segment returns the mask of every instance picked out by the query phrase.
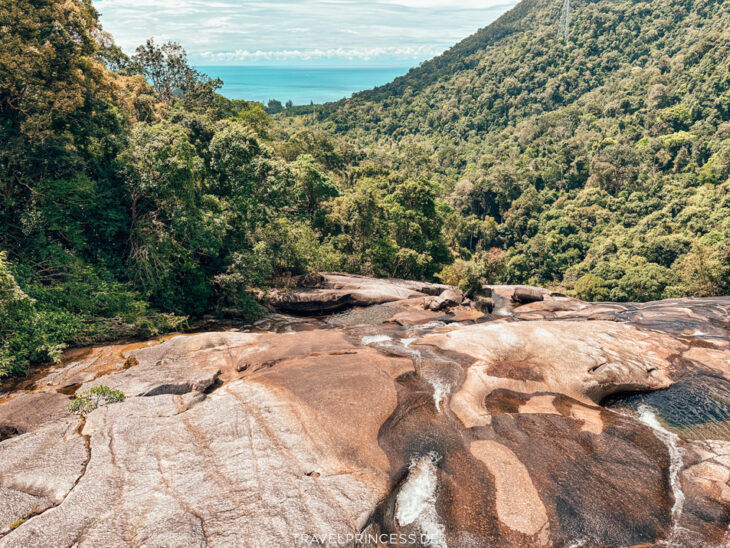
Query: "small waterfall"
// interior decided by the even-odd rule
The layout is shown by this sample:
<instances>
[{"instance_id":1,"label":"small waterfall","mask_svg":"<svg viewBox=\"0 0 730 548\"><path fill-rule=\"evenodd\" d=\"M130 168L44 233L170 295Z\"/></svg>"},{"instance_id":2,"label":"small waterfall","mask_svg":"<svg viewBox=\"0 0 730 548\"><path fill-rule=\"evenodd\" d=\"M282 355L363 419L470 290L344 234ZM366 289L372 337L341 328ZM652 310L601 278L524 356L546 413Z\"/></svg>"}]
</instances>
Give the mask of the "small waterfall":
<instances>
[{"instance_id":1,"label":"small waterfall","mask_svg":"<svg viewBox=\"0 0 730 548\"><path fill-rule=\"evenodd\" d=\"M436 372L420 367L423 362L423 354L417 349L409 348L410 344L417 339L401 339L405 352L412 358L417 366L418 374L428 382L433 389L433 399L437 412L442 413L442 405L447 399L451 393L453 387L451 383L440 378ZM447 363L438 356L432 355L430 359L436 362Z\"/></svg>"},{"instance_id":2,"label":"small waterfall","mask_svg":"<svg viewBox=\"0 0 730 548\"><path fill-rule=\"evenodd\" d=\"M390 336L382 334L383 335L378 335L366 336L362 337L362 344L367 346L368 345L380 343L387 342L392 340Z\"/></svg>"},{"instance_id":3,"label":"small waterfall","mask_svg":"<svg viewBox=\"0 0 730 548\"><path fill-rule=\"evenodd\" d=\"M410 465L408 475L401 487L396 499L395 515L397 523L401 526L414 525L422 535L426 536L428 545L434 548L446 548L445 529L441 523L435 506L438 486L437 468L435 464L439 461L439 456L433 453L413 460Z\"/></svg>"},{"instance_id":4,"label":"small waterfall","mask_svg":"<svg viewBox=\"0 0 730 548\"><path fill-rule=\"evenodd\" d=\"M663 442L668 449L670 457L670 485L672 489L674 497L674 504L672 510L673 529L668 542L670 546L678 546L678 536L682 534L683 529L678 526L678 521L683 509L685 498L681 485L679 475L683 465L683 457L678 443L679 437L662 426L652 409L643 404L638 407L639 420L652 429L657 438Z\"/></svg>"},{"instance_id":5,"label":"small waterfall","mask_svg":"<svg viewBox=\"0 0 730 548\"><path fill-rule=\"evenodd\" d=\"M446 400L451 393L452 388L451 385L444 382L439 379L428 379L434 391L433 397L437 412L442 413L441 404Z\"/></svg>"},{"instance_id":6,"label":"small waterfall","mask_svg":"<svg viewBox=\"0 0 730 548\"><path fill-rule=\"evenodd\" d=\"M396 338L383 334L362 336L361 343L366 346L375 345L383 349L387 349L397 355L410 358L415 364L417 373L429 383L433 389L433 398L436 409L440 414L442 411L442 405L450 395L453 387L452 383L441 378L433 371L425 370L421 367L425 358L418 348L412 348L411 344L418 340L418 337ZM418 327L415 331L424 331L443 326L443 322L433 322ZM434 361L447 363L441 358L428 352L429 358Z\"/></svg>"}]
</instances>

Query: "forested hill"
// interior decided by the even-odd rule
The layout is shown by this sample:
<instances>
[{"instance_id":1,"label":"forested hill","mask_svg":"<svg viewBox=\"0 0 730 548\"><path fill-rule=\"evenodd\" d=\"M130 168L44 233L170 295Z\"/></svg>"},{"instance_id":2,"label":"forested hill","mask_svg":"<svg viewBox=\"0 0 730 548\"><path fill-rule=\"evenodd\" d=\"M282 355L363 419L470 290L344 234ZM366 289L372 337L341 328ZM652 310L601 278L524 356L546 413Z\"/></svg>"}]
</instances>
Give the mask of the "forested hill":
<instances>
[{"instance_id":1,"label":"forested hill","mask_svg":"<svg viewBox=\"0 0 730 548\"><path fill-rule=\"evenodd\" d=\"M506 124L562 108L579 100L587 93L611 82L620 81L637 69L644 70L647 84L656 79L655 69L680 87L684 81L698 84L708 76L708 63L715 61L715 74L727 73L727 20L729 8L724 1L665 0L638 2L634 0L575 0L571 2L567 37L563 35L559 22L564 0L525 0L495 22L389 84L357 94L351 99L325 105L319 115L334 122L339 131L368 129L370 123L374 132L396 137L412 133L433 132L454 137L472 139ZM685 69L691 72L681 82L676 79ZM602 88L599 93L608 94L611 90Z\"/></svg>"},{"instance_id":2,"label":"forested hill","mask_svg":"<svg viewBox=\"0 0 730 548\"><path fill-rule=\"evenodd\" d=\"M730 89L730 3L719 0L572 0L567 35L563 36L559 24L563 0L528 0L479 33L391 84L318 109L321 126L366 149L372 162L404 177L427 177L441 184L445 200L472 234L457 235L462 257L472 257L480 250L499 248L507 253L503 280L557 286L587 298L652 299L690 293L698 295L730 292Z\"/></svg>"},{"instance_id":3,"label":"forested hill","mask_svg":"<svg viewBox=\"0 0 730 548\"><path fill-rule=\"evenodd\" d=\"M443 77L451 77L458 71L477 67L480 56L477 54L487 46L513 33L524 29L529 20L529 14L538 0L525 0L493 23L455 45L441 55L424 62L418 67L412 69L405 75L397 78L392 82L374 89L361 92L355 95L358 99L373 101L388 99L401 94L407 89L414 91L421 90Z\"/></svg>"},{"instance_id":4,"label":"forested hill","mask_svg":"<svg viewBox=\"0 0 730 548\"><path fill-rule=\"evenodd\" d=\"M222 83L191 68L180 44L145 42L127 57L102 29L91 0L18 0L0 8L0 28L6 30L0 52L0 378L23 373L34 363L59 359L65 346L161 333L209 316L252 320L265 312L267 290L292 283L290 278L320 270L441 281L475 293L486 283L528 283L547 286L585 299L648 300L674 296L730 294L730 3L716 0L595 1L573 0L567 35L558 35L562 0L527 0L485 29L390 85L323 107L288 108L272 120L262 104L226 98L217 93Z\"/></svg>"}]
</instances>

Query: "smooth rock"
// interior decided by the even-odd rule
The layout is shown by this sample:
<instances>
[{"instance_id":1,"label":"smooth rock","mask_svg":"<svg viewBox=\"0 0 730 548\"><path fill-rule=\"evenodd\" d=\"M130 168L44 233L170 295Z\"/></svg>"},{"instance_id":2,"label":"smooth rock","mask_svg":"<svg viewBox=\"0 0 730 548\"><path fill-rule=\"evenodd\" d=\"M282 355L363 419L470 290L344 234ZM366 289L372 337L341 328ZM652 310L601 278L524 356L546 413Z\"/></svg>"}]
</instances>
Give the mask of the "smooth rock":
<instances>
[{"instance_id":1,"label":"smooth rock","mask_svg":"<svg viewBox=\"0 0 730 548\"><path fill-rule=\"evenodd\" d=\"M461 305L464 299L463 293L457 289L448 289L443 292L437 297L430 301L429 306L429 310L440 311L455 307Z\"/></svg>"},{"instance_id":2,"label":"smooth rock","mask_svg":"<svg viewBox=\"0 0 730 548\"><path fill-rule=\"evenodd\" d=\"M57 421L70 415L68 408L70 400L69 396L55 392L38 392L36 393L19 393L0 406L0 437L11 437L10 434L17 435L32 431L48 423Z\"/></svg>"},{"instance_id":3,"label":"smooth rock","mask_svg":"<svg viewBox=\"0 0 730 548\"><path fill-rule=\"evenodd\" d=\"M512 300L520 303L525 304L544 300L544 292L538 288L519 287L514 290L512 296Z\"/></svg>"},{"instance_id":4,"label":"smooth rock","mask_svg":"<svg viewBox=\"0 0 730 548\"><path fill-rule=\"evenodd\" d=\"M727 408L713 394L707 395L712 418L705 418L700 404L691 408L693 439L687 439L682 426L604 407L608 395L621 399L624 392L670 389L655 394L697 394L682 386L698 375L710 389L730 380L729 299L691 299L645 304L586 303L544 292L542 301L515 307L507 303L516 288L494 287L497 312L513 314L507 321L461 305L448 313L423 310L423 298L444 293L433 285L325 274L301 282L306 292L369 292L370 301L392 303L324 319L275 316L242 332L205 333L75 351L63 365L37 371L24 390L9 393L0 400L0 424L13 429L13 437L0 441L0 547L70 546L295 546L302 535L429 534L432 546L724 546L730 521L730 443L698 437L707 419L707 433L722 427ZM84 420L68 415L69 394L101 384L124 391L126 400L94 410Z\"/></svg>"},{"instance_id":5,"label":"smooth rock","mask_svg":"<svg viewBox=\"0 0 730 548\"><path fill-rule=\"evenodd\" d=\"M320 281L303 288L272 292L269 297L270 304L277 309L291 312L325 314L355 306L367 306L386 303L426 295L438 295L450 287L439 284L432 284L393 279L380 279L334 274L323 274Z\"/></svg>"}]
</instances>

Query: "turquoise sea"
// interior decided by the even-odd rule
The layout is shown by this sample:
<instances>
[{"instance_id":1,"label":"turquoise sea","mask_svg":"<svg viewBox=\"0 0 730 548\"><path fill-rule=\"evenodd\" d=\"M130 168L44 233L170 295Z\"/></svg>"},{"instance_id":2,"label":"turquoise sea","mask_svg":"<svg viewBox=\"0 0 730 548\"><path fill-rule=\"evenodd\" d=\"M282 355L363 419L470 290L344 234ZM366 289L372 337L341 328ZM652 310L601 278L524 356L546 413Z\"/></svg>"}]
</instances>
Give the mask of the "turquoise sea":
<instances>
[{"instance_id":1,"label":"turquoise sea","mask_svg":"<svg viewBox=\"0 0 730 548\"><path fill-rule=\"evenodd\" d=\"M312 100L315 104L333 101L349 97L355 92L385 84L408 72L409 67L328 67L324 68L249 66L196 66L198 70L214 78L220 78L224 83L221 93L230 99L242 99L267 103L271 99L276 99L284 103L290 100L296 105L309 104Z\"/></svg>"}]
</instances>

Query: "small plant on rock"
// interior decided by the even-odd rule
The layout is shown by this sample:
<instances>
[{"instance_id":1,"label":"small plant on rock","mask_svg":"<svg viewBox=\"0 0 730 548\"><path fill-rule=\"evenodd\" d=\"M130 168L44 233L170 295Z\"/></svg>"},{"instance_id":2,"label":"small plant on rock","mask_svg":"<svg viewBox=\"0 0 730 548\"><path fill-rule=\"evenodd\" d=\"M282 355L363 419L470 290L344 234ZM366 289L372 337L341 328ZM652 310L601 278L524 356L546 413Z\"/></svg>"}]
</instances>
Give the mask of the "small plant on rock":
<instances>
[{"instance_id":1,"label":"small plant on rock","mask_svg":"<svg viewBox=\"0 0 730 548\"><path fill-rule=\"evenodd\" d=\"M124 401L125 397L124 393L118 390L114 390L104 385L99 385L85 391L75 397L68 407L71 412L78 415L86 416L94 410L101 406Z\"/></svg>"},{"instance_id":2,"label":"small plant on rock","mask_svg":"<svg viewBox=\"0 0 730 548\"><path fill-rule=\"evenodd\" d=\"M21 525L27 520L25 519L18 519L9 525L8 528L11 531L17 528Z\"/></svg>"}]
</instances>

